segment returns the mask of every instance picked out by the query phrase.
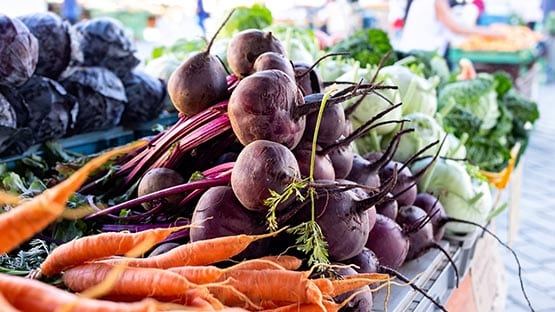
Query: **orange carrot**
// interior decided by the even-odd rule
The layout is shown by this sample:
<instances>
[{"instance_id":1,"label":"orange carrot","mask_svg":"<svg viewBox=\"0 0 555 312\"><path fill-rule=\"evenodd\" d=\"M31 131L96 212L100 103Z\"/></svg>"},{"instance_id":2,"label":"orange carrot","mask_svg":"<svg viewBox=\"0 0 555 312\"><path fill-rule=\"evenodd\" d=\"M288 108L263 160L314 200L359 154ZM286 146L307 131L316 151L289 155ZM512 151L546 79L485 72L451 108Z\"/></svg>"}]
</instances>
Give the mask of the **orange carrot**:
<instances>
[{"instance_id":1,"label":"orange carrot","mask_svg":"<svg viewBox=\"0 0 555 312\"><path fill-rule=\"evenodd\" d=\"M302 264L302 260L294 256L288 255L277 255L273 256L265 256L258 259L260 259L272 261L280 265L286 269L289 270L295 270L299 269Z\"/></svg>"},{"instance_id":2,"label":"orange carrot","mask_svg":"<svg viewBox=\"0 0 555 312\"><path fill-rule=\"evenodd\" d=\"M168 268L167 270L177 273L191 282L199 285L204 284L213 283L221 279L224 274L233 270L261 270L265 269L270 270L286 270L283 267L270 260L256 259L249 259L226 268L220 268L216 266L184 266Z\"/></svg>"},{"instance_id":3,"label":"orange carrot","mask_svg":"<svg viewBox=\"0 0 555 312\"><path fill-rule=\"evenodd\" d=\"M139 268L123 267L117 279L112 283L107 295L116 296L128 296L151 297L155 298L160 297L173 297L182 299L187 304L191 303L187 300L197 297L204 299L213 304L218 304L219 308L224 307L211 296L206 287L199 286L188 281L183 277L173 272L154 268ZM116 266L104 263L90 263L71 268L64 272L62 278L65 285L72 290L76 292L82 292L102 282Z\"/></svg>"},{"instance_id":4,"label":"orange carrot","mask_svg":"<svg viewBox=\"0 0 555 312\"><path fill-rule=\"evenodd\" d=\"M307 273L303 272L284 270L235 270L226 273L223 278L229 283L225 284L231 286L244 294L255 303L267 300L291 302L304 303L313 303L322 306L323 297L320 290L313 281L307 278Z\"/></svg>"},{"instance_id":5,"label":"orange carrot","mask_svg":"<svg viewBox=\"0 0 555 312\"><path fill-rule=\"evenodd\" d=\"M281 231L285 229L284 227L282 230L260 235L250 235L242 234L215 238L193 242L179 246L165 253L156 256L145 258L137 258L131 259L123 257L112 257L107 262L116 263L121 261L125 261L129 267L148 267L165 269L173 267L197 265L208 265L227 260L245 250L252 242L277 235Z\"/></svg>"},{"instance_id":6,"label":"orange carrot","mask_svg":"<svg viewBox=\"0 0 555 312\"><path fill-rule=\"evenodd\" d=\"M320 288L324 296L335 297L349 292L354 291L368 285L381 281L382 280L363 278L337 279L318 278L313 280L316 285Z\"/></svg>"},{"instance_id":7,"label":"orange carrot","mask_svg":"<svg viewBox=\"0 0 555 312\"><path fill-rule=\"evenodd\" d=\"M10 304L1 292L0 293L0 311L5 312L19 312L21 311L17 309Z\"/></svg>"},{"instance_id":8,"label":"orange carrot","mask_svg":"<svg viewBox=\"0 0 555 312\"><path fill-rule=\"evenodd\" d=\"M130 145L114 149L92 159L82 167L66 179L57 185L47 190L31 199L0 215L0 231L2 234L0 237L0 254L9 252L31 237L35 234L43 229L62 214L69 198L86 180L89 174L95 170L115 155L127 152L136 148L138 144L130 144ZM12 199L10 195L4 196L0 193L0 201L6 201L2 198Z\"/></svg>"},{"instance_id":9,"label":"orange carrot","mask_svg":"<svg viewBox=\"0 0 555 312\"><path fill-rule=\"evenodd\" d=\"M167 238L170 234L188 226L175 227L159 229L155 229L134 233L123 232L115 233L103 233L95 235L86 236L59 246L49 255L41 265L40 272L46 276L50 276L59 273L68 268L81 264L85 262L104 258L115 255L124 255L147 239L150 239L152 245L162 241Z\"/></svg>"},{"instance_id":10,"label":"orange carrot","mask_svg":"<svg viewBox=\"0 0 555 312\"><path fill-rule=\"evenodd\" d=\"M21 277L4 274L0 274L0 292L11 305L17 309L22 311L45 312L75 311L84 312L140 312L163 311L170 310L176 308L175 304L162 303L150 298L138 302L128 303L120 303L102 300L82 298L76 295L42 282Z\"/></svg>"},{"instance_id":11,"label":"orange carrot","mask_svg":"<svg viewBox=\"0 0 555 312\"><path fill-rule=\"evenodd\" d=\"M262 311L267 312L303 312L322 311L321 306L313 303L301 303L303 304L296 303L284 305L274 308L266 309ZM337 303L332 300L323 300L322 304L325 308L325 312L334 312L338 311L343 307L347 305L357 295L363 292L370 291L365 289L365 290L356 291L343 301L339 303Z\"/></svg>"}]
</instances>

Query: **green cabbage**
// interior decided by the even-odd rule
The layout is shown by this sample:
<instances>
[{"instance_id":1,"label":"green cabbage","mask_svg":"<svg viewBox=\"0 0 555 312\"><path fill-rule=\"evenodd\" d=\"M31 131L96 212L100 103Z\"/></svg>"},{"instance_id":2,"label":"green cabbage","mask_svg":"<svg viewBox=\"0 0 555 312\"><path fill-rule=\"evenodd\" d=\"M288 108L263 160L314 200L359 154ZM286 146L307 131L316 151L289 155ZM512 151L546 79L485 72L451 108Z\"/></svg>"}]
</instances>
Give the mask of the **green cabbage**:
<instances>
[{"instance_id":1,"label":"green cabbage","mask_svg":"<svg viewBox=\"0 0 555 312\"><path fill-rule=\"evenodd\" d=\"M384 66L380 71L381 75L389 77L393 81L394 85L398 86L403 104L402 107L403 115L407 115L413 113L418 112L426 114L433 117L437 110L437 99L436 88L439 82L439 78L434 76L434 77L428 79L416 74L406 67L399 65Z\"/></svg>"},{"instance_id":2,"label":"green cabbage","mask_svg":"<svg viewBox=\"0 0 555 312\"><path fill-rule=\"evenodd\" d=\"M350 117L354 127L358 127L368 120L372 118L377 114L388 108L392 105L400 103L400 92L396 89L385 89L374 91L379 94L370 93L366 95L361 103ZM374 74L374 70L367 68L355 68L337 78L338 81L360 82L361 80L365 83L369 83ZM391 120L400 120L402 116L401 109L395 109L376 121L376 123ZM385 135L391 133L397 128L397 124L392 123L387 125L382 125L373 129L378 135ZM395 85L392 80L386 77L378 76L377 81L381 81L381 84L391 86ZM359 100L359 97L343 102L346 107Z\"/></svg>"},{"instance_id":3,"label":"green cabbage","mask_svg":"<svg viewBox=\"0 0 555 312\"><path fill-rule=\"evenodd\" d=\"M440 147L440 142L442 141L446 134L442 127L438 123L435 119L428 115L423 113L416 112L408 115L403 118L409 120L403 128L408 129L413 128L415 131L404 134L401 138L396 152L394 155L394 159L401 162L404 162L428 145L437 141L439 142L421 154L421 156L434 156L438 151ZM441 156L446 156L448 149L448 145L443 145L441 152L438 154ZM382 142L388 145L389 139Z\"/></svg>"},{"instance_id":4,"label":"green cabbage","mask_svg":"<svg viewBox=\"0 0 555 312\"><path fill-rule=\"evenodd\" d=\"M500 115L497 101L496 84L494 79L489 75L484 74L474 79L457 81L447 84L439 91L439 108L444 126L459 131L467 132L469 134L482 134L486 133L495 126ZM477 129L473 126L467 127L467 120L474 118L479 121L480 125ZM461 115L468 116L460 119Z\"/></svg>"}]
</instances>

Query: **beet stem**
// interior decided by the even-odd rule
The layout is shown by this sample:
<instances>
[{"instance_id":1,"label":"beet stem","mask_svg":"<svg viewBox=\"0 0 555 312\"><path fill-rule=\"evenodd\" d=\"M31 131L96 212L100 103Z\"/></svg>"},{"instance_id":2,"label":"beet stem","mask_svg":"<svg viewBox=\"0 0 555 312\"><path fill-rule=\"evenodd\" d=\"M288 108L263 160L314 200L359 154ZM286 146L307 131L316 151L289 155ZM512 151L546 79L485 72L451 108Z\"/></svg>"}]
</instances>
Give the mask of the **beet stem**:
<instances>
[{"instance_id":1,"label":"beet stem","mask_svg":"<svg viewBox=\"0 0 555 312\"><path fill-rule=\"evenodd\" d=\"M510 246L505 243L496 235L484 226L478 223L466 220L458 219L450 217L447 217L441 221L442 226L443 225L448 222L455 222L467 224L477 226L485 232L492 236L497 242L511 252L516 262L518 269L518 276L521 290L526 301L531 311L536 311L532 306L531 302L525 290L524 284L522 276L522 267L518 256L514 250Z\"/></svg>"},{"instance_id":2,"label":"beet stem","mask_svg":"<svg viewBox=\"0 0 555 312\"><path fill-rule=\"evenodd\" d=\"M406 283L413 289L418 292L431 301L434 305L440 309L445 312L448 312L446 308L437 301L426 292L419 287L415 285L406 277L401 273L391 268L380 264L379 269L380 272L395 276L396 277L402 281Z\"/></svg>"},{"instance_id":3,"label":"beet stem","mask_svg":"<svg viewBox=\"0 0 555 312\"><path fill-rule=\"evenodd\" d=\"M204 52L207 54L208 54L216 38L219 33L227 23L235 11L237 9L233 8L222 23L220 25L208 43L208 44Z\"/></svg>"},{"instance_id":4,"label":"beet stem","mask_svg":"<svg viewBox=\"0 0 555 312\"><path fill-rule=\"evenodd\" d=\"M459 272L457 267L456 264L451 256L441 245L434 241L430 243L430 248L435 248L445 255L448 260L453 268L455 274L456 280L456 288L458 288L459 284Z\"/></svg>"},{"instance_id":5,"label":"beet stem","mask_svg":"<svg viewBox=\"0 0 555 312\"><path fill-rule=\"evenodd\" d=\"M297 80L301 79L304 77L317 66L320 62L329 57L336 56L346 55L350 55L352 53L348 52L337 52L333 53L329 53L324 55L320 57L305 71L301 74L300 75L296 75L295 78Z\"/></svg>"},{"instance_id":6,"label":"beet stem","mask_svg":"<svg viewBox=\"0 0 555 312\"><path fill-rule=\"evenodd\" d=\"M90 215L84 219L88 219L115 212L132 207L136 206L144 202L162 197L180 193L201 188L208 188L214 186L225 184L229 182L231 173L217 178L201 180L178 185L171 187L139 197L126 201Z\"/></svg>"}]
</instances>

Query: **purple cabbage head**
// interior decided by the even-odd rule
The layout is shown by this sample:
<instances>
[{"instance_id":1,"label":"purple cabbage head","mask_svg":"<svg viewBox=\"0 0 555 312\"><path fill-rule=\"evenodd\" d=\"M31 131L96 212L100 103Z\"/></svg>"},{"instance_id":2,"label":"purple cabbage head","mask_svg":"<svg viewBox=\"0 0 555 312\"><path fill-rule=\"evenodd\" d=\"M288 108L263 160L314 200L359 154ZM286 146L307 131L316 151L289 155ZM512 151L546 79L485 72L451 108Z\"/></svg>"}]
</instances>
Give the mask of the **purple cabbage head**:
<instances>
[{"instance_id":1,"label":"purple cabbage head","mask_svg":"<svg viewBox=\"0 0 555 312\"><path fill-rule=\"evenodd\" d=\"M4 96L5 92L11 95L11 90L3 86L0 90L0 157L21 154L33 144L32 130L27 127L18 127L17 117L17 113L6 96Z\"/></svg>"},{"instance_id":2,"label":"purple cabbage head","mask_svg":"<svg viewBox=\"0 0 555 312\"><path fill-rule=\"evenodd\" d=\"M61 82L65 89L71 94L76 97L79 105L76 124L72 132L74 134L109 129L119 124L127 101L125 90L122 82L114 73L107 69L102 67L73 67L70 75L64 78Z\"/></svg>"},{"instance_id":3,"label":"purple cabbage head","mask_svg":"<svg viewBox=\"0 0 555 312\"><path fill-rule=\"evenodd\" d=\"M62 85L56 81L46 77L34 75L23 85L17 89L19 93L29 110L29 118L26 126L32 130L35 144L48 140L57 139L64 137L68 131L72 129L75 123L78 109L77 99L66 92Z\"/></svg>"},{"instance_id":4,"label":"purple cabbage head","mask_svg":"<svg viewBox=\"0 0 555 312\"><path fill-rule=\"evenodd\" d=\"M79 47L78 34L75 30L67 21L63 21L59 15L51 12L41 12L18 17L28 28L33 35L37 38L39 47L38 63L34 74L47 77L53 79L58 79L62 72L67 68L83 61L83 57Z\"/></svg>"},{"instance_id":5,"label":"purple cabbage head","mask_svg":"<svg viewBox=\"0 0 555 312\"><path fill-rule=\"evenodd\" d=\"M0 13L0 85L13 86L19 86L26 82L31 76L35 70L38 59L39 50L38 45L38 41L25 25L18 18L11 18Z\"/></svg>"},{"instance_id":6,"label":"purple cabbage head","mask_svg":"<svg viewBox=\"0 0 555 312\"><path fill-rule=\"evenodd\" d=\"M15 128L17 127L17 123L16 114L13 108L6 98L0 93L0 126L4 127Z\"/></svg>"},{"instance_id":7,"label":"purple cabbage head","mask_svg":"<svg viewBox=\"0 0 555 312\"><path fill-rule=\"evenodd\" d=\"M99 17L77 23L75 26L76 30L81 34L80 43L80 48L83 53L84 59L83 66L100 66L108 69L115 73L118 77L123 78L134 68L141 62L136 55L137 49L132 39L127 35L123 26L118 20L108 17Z\"/></svg>"},{"instance_id":8,"label":"purple cabbage head","mask_svg":"<svg viewBox=\"0 0 555 312\"><path fill-rule=\"evenodd\" d=\"M167 95L166 86L164 81L139 70L135 70L125 77L122 81L124 85L128 101L122 117L121 123L125 125L136 123L145 122L155 119L159 116L165 107L165 99Z\"/></svg>"}]
</instances>

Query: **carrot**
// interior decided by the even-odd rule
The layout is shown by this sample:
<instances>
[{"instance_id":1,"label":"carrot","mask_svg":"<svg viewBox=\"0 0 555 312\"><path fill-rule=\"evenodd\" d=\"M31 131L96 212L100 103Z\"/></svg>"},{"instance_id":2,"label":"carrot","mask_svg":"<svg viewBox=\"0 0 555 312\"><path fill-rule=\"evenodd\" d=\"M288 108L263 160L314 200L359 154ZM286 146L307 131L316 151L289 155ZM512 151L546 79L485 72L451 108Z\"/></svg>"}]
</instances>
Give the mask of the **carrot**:
<instances>
[{"instance_id":1,"label":"carrot","mask_svg":"<svg viewBox=\"0 0 555 312\"><path fill-rule=\"evenodd\" d=\"M128 303L120 303L102 300L82 298L78 296L48 284L35 280L4 274L0 274L0 291L4 296L7 302L17 309L22 311L45 312L75 311L84 312L140 312L163 311L174 309L177 310L175 304L162 303L150 298L138 302Z\"/></svg>"},{"instance_id":2,"label":"carrot","mask_svg":"<svg viewBox=\"0 0 555 312\"><path fill-rule=\"evenodd\" d=\"M106 162L112 157L118 154L124 153L136 148L139 143L145 144L139 141L138 143L114 149L92 159L82 167L62 182L29 200L24 202L12 209L0 215L0 231L2 234L0 238L0 253L7 253L21 244L43 229L62 214L69 198L86 180L89 174ZM1 198L8 198L9 201L13 197L4 193L0 195L0 202L5 200Z\"/></svg>"},{"instance_id":3,"label":"carrot","mask_svg":"<svg viewBox=\"0 0 555 312\"><path fill-rule=\"evenodd\" d=\"M294 256L288 255L277 255L273 256L265 256L258 259L260 259L272 261L278 264L288 270L297 270L302 264L302 260Z\"/></svg>"},{"instance_id":4,"label":"carrot","mask_svg":"<svg viewBox=\"0 0 555 312\"><path fill-rule=\"evenodd\" d=\"M349 292L354 291L365 286L381 281L377 279L359 278L341 279L335 279L331 280L326 278L313 279L313 282L320 288L324 296L335 297Z\"/></svg>"},{"instance_id":5,"label":"carrot","mask_svg":"<svg viewBox=\"0 0 555 312\"><path fill-rule=\"evenodd\" d=\"M135 233L122 232L116 233L103 233L95 235L86 236L59 246L45 259L40 268L41 273L46 276L57 274L70 267L81 264L87 261L95 260L115 255L122 255L127 253L134 248L147 239L151 240L151 246L164 240L172 233L189 226L167 228L147 230Z\"/></svg>"},{"instance_id":6,"label":"carrot","mask_svg":"<svg viewBox=\"0 0 555 312\"><path fill-rule=\"evenodd\" d=\"M213 283L221 279L224 274L233 270L264 270L262 269L286 270L283 267L269 260L257 259L249 259L226 268L220 268L216 266L184 266L168 268L167 270L177 273L193 283L198 284L202 284Z\"/></svg>"},{"instance_id":7,"label":"carrot","mask_svg":"<svg viewBox=\"0 0 555 312\"><path fill-rule=\"evenodd\" d=\"M0 311L7 312L19 312L21 311L17 309L10 304L1 292L0 293Z\"/></svg>"},{"instance_id":8,"label":"carrot","mask_svg":"<svg viewBox=\"0 0 555 312\"><path fill-rule=\"evenodd\" d=\"M321 311L321 306L313 303L305 303L301 304L297 303L285 305L279 307L267 309L263 310L263 312L304 312ZM332 300L324 300L322 302L326 312L334 312L338 311L345 306L359 294L370 290L364 290L356 291L343 301L339 303L337 303Z\"/></svg>"},{"instance_id":9,"label":"carrot","mask_svg":"<svg viewBox=\"0 0 555 312\"><path fill-rule=\"evenodd\" d=\"M205 287L196 285L190 282L183 277L173 272L154 268L141 268L123 267L117 279L113 281L107 295L118 296L161 297L173 297L183 299L185 303L189 304L189 299L193 299L197 296L223 308L223 305L217 303ZM72 290L76 292L82 292L100 283L108 277L111 271L117 268L113 265L102 263L90 263L71 268L64 272L62 279L65 285Z\"/></svg>"},{"instance_id":10,"label":"carrot","mask_svg":"<svg viewBox=\"0 0 555 312\"><path fill-rule=\"evenodd\" d=\"M325 310L322 305L323 297L320 290L313 281L307 278L307 273L303 272L284 270L234 270L225 274L223 278L228 281L227 285L232 286L240 292L244 294L254 302L261 302L267 300L303 303L314 303L320 306Z\"/></svg>"},{"instance_id":11,"label":"carrot","mask_svg":"<svg viewBox=\"0 0 555 312\"><path fill-rule=\"evenodd\" d=\"M123 257L113 257L108 260L114 263L125 261L129 267L146 267L166 269L173 267L185 266L206 265L213 264L225 260L227 260L243 251L253 242L265 238L274 236L285 229L285 226L282 230L270 233L258 235L250 235L242 234L215 238L193 242L179 246L165 253L153 257L130 259Z\"/></svg>"}]
</instances>

